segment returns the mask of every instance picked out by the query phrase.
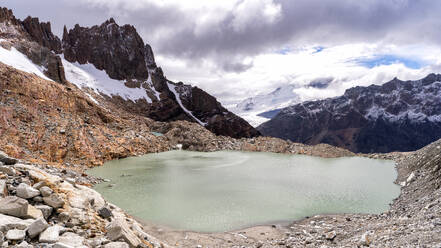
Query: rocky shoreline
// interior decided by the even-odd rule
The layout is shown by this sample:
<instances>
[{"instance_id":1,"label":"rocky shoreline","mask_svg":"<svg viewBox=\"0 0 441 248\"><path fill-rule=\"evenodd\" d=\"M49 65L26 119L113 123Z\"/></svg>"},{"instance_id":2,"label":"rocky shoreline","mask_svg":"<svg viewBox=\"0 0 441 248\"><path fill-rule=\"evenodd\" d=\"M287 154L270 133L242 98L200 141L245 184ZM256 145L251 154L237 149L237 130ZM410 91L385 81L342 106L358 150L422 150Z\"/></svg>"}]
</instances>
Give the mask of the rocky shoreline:
<instances>
[{"instance_id":1,"label":"rocky shoreline","mask_svg":"<svg viewBox=\"0 0 441 248\"><path fill-rule=\"evenodd\" d=\"M3 247L14 245L21 247L183 247L358 247L366 246L377 247L438 247L441 243L441 210L440 206L441 192L441 140L415 152L364 155L372 158L391 159L397 163L398 176L397 183L402 185L401 194L392 204L390 210L380 215L364 214L320 215L314 216L288 224L265 226L258 226L232 232L206 234L193 232L178 231L152 225L144 225L114 205L105 201L100 194L89 187L101 181L76 170L35 164L8 157L5 153L0 153L0 182L2 197L0 201L0 228ZM257 146L259 151L281 151L274 148L283 147L276 141L269 138L259 138L251 140L237 140L223 145L239 150L254 150ZM345 152L338 154L334 148L326 145L308 146L297 144L290 144L289 148L284 148L286 153L298 153L315 154L319 153L323 156L345 156L356 155ZM214 150L224 148L213 145L212 149L189 147L195 150ZM213 140L208 144L216 144L217 140Z\"/></svg>"}]
</instances>

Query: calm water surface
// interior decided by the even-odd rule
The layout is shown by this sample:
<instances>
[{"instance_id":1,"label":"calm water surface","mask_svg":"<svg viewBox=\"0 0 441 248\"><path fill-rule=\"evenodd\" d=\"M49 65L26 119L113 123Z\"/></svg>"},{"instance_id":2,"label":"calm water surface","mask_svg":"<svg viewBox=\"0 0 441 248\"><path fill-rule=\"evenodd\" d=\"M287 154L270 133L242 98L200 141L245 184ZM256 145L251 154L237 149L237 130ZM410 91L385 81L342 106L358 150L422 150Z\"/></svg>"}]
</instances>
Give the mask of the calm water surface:
<instances>
[{"instance_id":1,"label":"calm water surface","mask_svg":"<svg viewBox=\"0 0 441 248\"><path fill-rule=\"evenodd\" d=\"M110 179L111 183L103 183L94 187L109 201L126 210L131 214L154 224L165 225L176 229L209 232L229 231L260 224L268 224L297 219L318 214L343 213L380 213L387 210L392 200L398 196L400 191L399 187L393 183L397 175L393 162L363 158L348 158L328 159L299 155L288 155L268 153L234 152L227 151L207 153L180 151L161 153L112 161L88 171L92 175ZM108 184L116 184L111 189Z\"/></svg>"}]
</instances>

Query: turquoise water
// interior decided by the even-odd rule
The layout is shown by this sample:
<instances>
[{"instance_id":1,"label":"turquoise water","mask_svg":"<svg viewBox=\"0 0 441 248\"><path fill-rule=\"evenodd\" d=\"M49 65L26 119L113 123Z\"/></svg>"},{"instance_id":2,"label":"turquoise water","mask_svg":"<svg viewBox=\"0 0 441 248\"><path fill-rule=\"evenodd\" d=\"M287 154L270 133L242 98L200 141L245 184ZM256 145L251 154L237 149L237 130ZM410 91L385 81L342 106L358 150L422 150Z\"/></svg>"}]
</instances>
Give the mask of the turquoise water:
<instances>
[{"instance_id":1,"label":"turquoise water","mask_svg":"<svg viewBox=\"0 0 441 248\"><path fill-rule=\"evenodd\" d=\"M209 232L229 231L260 224L269 224L298 219L318 214L343 213L380 213L387 210L391 201L399 195L400 189L393 183L397 175L393 162L356 157L347 158L329 159L308 156L267 153L235 152L227 151L208 153L181 151L172 151L112 161L88 171L92 175L110 179L111 183L103 183L94 187L109 201L124 209L129 213L153 224L169 226L176 229ZM115 183L114 187L108 186Z\"/></svg>"}]
</instances>

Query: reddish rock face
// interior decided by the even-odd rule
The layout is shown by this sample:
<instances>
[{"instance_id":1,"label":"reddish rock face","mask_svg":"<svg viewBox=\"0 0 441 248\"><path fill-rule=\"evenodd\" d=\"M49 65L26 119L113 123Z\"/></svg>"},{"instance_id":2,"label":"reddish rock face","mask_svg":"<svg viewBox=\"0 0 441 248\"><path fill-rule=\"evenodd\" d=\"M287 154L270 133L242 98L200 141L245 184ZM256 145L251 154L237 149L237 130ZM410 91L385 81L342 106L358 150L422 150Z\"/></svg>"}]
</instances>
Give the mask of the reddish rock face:
<instances>
[{"instance_id":1,"label":"reddish rock face","mask_svg":"<svg viewBox=\"0 0 441 248\"><path fill-rule=\"evenodd\" d=\"M59 38L53 34L51 30L51 26L50 22L44 23L40 23L38 18L27 17L22 23L24 28L31 38L42 46L46 47L58 54L61 53L61 42Z\"/></svg>"},{"instance_id":2,"label":"reddish rock face","mask_svg":"<svg viewBox=\"0 0 441 248\"><path fill-rule=\"evenodd\" d=\"M89 63L94 64L96 68L106 71L111 78L120 80L129 79L135 79L144 80L148 78L147 66L154 68L155 64L153 53L149 45L145 45L142 39L133 26L129 25L120 26L116 24L114 20L110 19L99 26L94 26L90 28L81 27L77 25L71 30L64 29L63 40L63 49L66 60L73 62L78 62L81 64Z\"/></svg>"}]
</instances>

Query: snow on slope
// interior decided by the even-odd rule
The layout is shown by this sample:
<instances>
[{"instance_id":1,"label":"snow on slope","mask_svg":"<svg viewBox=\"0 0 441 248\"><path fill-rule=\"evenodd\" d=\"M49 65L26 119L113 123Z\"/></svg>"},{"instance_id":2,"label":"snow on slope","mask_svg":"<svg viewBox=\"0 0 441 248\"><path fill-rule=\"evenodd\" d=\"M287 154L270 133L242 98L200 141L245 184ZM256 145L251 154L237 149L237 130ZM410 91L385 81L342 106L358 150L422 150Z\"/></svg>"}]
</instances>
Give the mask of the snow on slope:
<instances>
[{"instance_id":1,"label":"snow on slope","mask_svg":"<svg viewBox=\"0 0 441 248\"><path fill-rule=\"evenodd\" d=\"M204 126L205 126L208 124L203 122L193 115L191 111L190 111L183 105L179 95L176 90L176 86L168 82L167 81L167 85L169 89L175 96L178 103L183 110L201 125Z\"/></svg>"},{"instance_id":2,"label":"snow on slope","mask_svg":"<svg viewBox=\"0 0 441 248\"><path fill-rule=\"evenodd\" d=\"M144 88L130 88L125 86L123 81L111 79L104 70L100 70L96 69L94 65L90 64L86 64L72 63L64 59L62 55L62 60L65 71L66 79L80 88L90 88L99 94L100 93L110 96L119 96L126 100L130 100L134 101L141 99L145 99L148 103L152 103L152 101Z\"/></svg>"},{"instance_id":3,"label":"snow on slope","mask_svg":"<svg viewBox=\"0 0 441 248\"><path fill-rule=\"evenodd\" d=\"M231 109L232 111L240 116L250 123L251 125L255 127L270 119L260 116L258 114L271 110L283 108L300 102L301 100L299 96L295 91L298 87L293 85L287 85L278 88L272 92L268 94L261 94L244 100Z\"/></svg>"},{"instance_id":4,"label":"snow on slope","mask_svg":"<svg viewBox=\"0 0 441 248\"><path fill-rule=\"evenodd\" d=\"M10 50L8 50L0 46L0 62L13 67L17 69L28 73L32 73L46 80L53 81L47 77L43 74L44 68L36 65L23 54L21 53L13 47L12 46Z\"/></svg>"}]
</instances>

